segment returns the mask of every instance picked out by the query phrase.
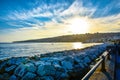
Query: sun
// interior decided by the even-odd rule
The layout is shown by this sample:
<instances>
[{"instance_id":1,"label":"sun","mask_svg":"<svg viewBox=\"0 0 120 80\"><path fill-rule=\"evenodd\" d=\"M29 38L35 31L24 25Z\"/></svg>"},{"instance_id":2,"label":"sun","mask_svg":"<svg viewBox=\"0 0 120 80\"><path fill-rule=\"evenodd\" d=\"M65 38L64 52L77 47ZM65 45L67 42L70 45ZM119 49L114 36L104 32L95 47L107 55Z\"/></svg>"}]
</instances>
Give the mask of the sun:
<instances>
[{"instance_id":1,"label":"sun","mask_svg":"<svg viewBox=\"0 0 120 80\"><path fill-rule=\"evenodd\" d=\"M74 18L76 19L72 19L69 26L70 27L70 31L74 34L76 34L87 33L89 29L89 27L90 25L88 20L84 18Z\"/></svg>"}]
</instances>

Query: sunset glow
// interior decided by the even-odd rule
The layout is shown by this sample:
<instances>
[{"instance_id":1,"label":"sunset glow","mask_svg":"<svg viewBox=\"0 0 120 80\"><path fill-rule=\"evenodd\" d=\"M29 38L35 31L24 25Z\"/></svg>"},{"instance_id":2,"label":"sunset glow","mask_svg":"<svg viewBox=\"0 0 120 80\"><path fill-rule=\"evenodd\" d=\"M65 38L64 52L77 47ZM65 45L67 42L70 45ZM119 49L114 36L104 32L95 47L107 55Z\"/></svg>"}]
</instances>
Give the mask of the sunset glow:
<instances>
[{"instance_id":1,"label":"sunset glow","mask_svg":"<svg viewBox=\"0 0 120 80\"><path fill-rule=\"evenodd\" d=\"M83 46L81 42L75 42L77 43L73 43L73 47L74 49L78 49L83 48Z\"/></svg>"},{"instance_id":2,"label":"sunset glow","mask_svg":"<svg viewBox=\"0 0 120 80\"><path fill-rule=\"evenodd\" d=\"M89 33L94 33L98 32L102 33L111 32L120 32L120 7L119 0L98 0L100 1L94 0L26 0L11 0L13 1L7 0L0 0L0 42L8 42L33 39L38 39L52 37L64 35L80 34Z\"/></svg>"},{"instance_id":3,"label":"sunset glow","mask_svg":"<svg viewBox=\"0 0 120 80\"><path fill-rule=\"evenodd\" d=\"M87 33L89 29L90 25L87 20L83 18L84 19L80 18L76 18L72 20L70 25L69 25L71 29L71 32L74 34Z\"/></svg>"}]
</instances>

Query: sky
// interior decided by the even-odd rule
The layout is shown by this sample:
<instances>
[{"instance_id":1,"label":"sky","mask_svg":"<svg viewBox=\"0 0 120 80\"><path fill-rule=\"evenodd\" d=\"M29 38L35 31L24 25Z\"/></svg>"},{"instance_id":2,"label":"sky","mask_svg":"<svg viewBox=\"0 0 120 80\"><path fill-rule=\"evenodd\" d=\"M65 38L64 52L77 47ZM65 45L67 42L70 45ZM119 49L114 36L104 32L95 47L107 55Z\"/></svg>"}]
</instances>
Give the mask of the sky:
<instances>
[{"instance_id":1,"label":"sky","mask_svg":"<svg viewBox=\"0 0 120 80\"><path fill-rule=\"evenodd\" d=\"M0 0L0 42L8 42L24 40L32 39L36 39L50 37L65 35L74 34L90 33L101 32L120 32L120 0Z\"/></svg>"}]
</instances>

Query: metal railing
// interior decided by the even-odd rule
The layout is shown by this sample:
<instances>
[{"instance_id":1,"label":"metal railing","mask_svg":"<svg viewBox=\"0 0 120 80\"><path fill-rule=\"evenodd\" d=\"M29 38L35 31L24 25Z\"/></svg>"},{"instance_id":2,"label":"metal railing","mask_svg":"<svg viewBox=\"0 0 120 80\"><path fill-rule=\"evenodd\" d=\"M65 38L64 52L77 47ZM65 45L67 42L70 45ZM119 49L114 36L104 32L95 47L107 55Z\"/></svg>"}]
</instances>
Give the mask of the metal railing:
<instances>
[{"instance_id":1,"label":"metal railing","mask_svg":"<svg viewBox=\"0 0 120 80\"><path fill-rule=\"evenodd\" d=\"M101 63L101 71L106 71L105 66L105 58L108 56L109 59L109 53L110 49L109 51L105 51L100 57L100 59L91 69L82 79L83 80L88 80L98 67Z\"/></svg>"}]
</instances>

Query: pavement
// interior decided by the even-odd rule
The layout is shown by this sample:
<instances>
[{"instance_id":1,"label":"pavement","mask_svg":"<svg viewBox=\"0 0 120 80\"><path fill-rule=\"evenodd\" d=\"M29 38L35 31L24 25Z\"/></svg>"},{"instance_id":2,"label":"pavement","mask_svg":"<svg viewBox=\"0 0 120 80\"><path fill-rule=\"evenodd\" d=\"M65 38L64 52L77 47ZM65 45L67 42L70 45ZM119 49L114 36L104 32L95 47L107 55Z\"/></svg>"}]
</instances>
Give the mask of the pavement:
<instances>
[{"instance_id":1,"label":"pavement","mask_svg":"<svg viewBox=\"0 0 120 80\"><path fill-rule=\"evenodd\" d=\"M105 66L106 71L101 71L101 65L100 65L89 79L90 80L114 80L114 71L115 61L115 57L116 56L112 55L111 54L110 59L109 61L106 57L106 61Z\"/></svg>"},{"instance_id":2,"label":"pavement","mask_svg":"<svg viewBox=\"0 0 120 80\"><path fill-rule=\"evenodd\" d=\"M89 79L90 80L120 80L120 55L118 51L117 54L114 54L114 53L110 55L110 60L106 59L105 67L106 71L101 71L101 64ZM115 57L115 55L116 55L116 56Z\"/></svg>"},{"instance_id":3,"label":"pavement","mask_svg":"<svg viewBox=\"0 0 120 80\"><path fill-rule=\"evenodd\" d=\"M118 54L117 53L116 60L116 80L120 80L120 55Z\"/></svg>"}]
</instances>

